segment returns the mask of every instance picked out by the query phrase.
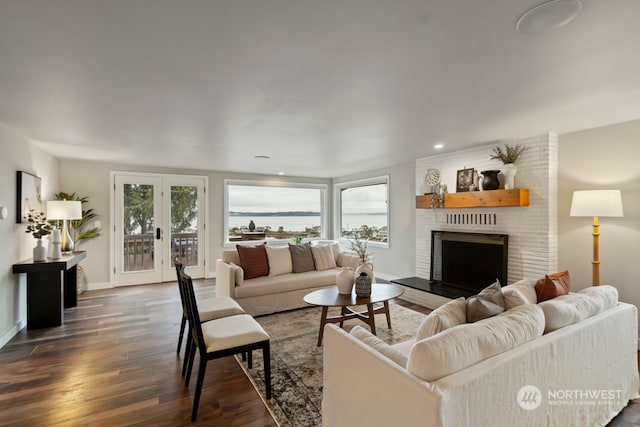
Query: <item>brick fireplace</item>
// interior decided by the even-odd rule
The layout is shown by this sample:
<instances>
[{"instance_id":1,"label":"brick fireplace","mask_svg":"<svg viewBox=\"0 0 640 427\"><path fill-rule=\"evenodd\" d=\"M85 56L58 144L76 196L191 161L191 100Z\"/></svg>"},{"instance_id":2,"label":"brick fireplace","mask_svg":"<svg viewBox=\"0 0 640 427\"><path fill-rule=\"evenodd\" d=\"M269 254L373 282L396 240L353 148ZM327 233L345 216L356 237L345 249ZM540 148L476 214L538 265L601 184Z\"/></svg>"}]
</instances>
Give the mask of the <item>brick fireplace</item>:
<instances>
[{"instance_id":1,"label":"brick fireplace","mask_svg":"<svg viewBox=\"0 0 640 427\"><path fill-rule=\"evenodd\" d=\"M518 169L515 182L517 188L529 188L529 206L455 209L416 209L416 276L429 279L430 275L431 253L431 232L434 230L505 234L509 235L508 262L508 285L525 277L538 277L557 270L557 187L558 141L557 135L550 133L534 137L488 144L461 151L416 159L416 189L420 189L427 169L436 167L441 173L441 182L448 185L449 192L455 192L456 172L461 169L474 168L479 171L503 168L498 160L490 160L491 147L505 143L526 145L527 149L516 162ZM441 297L407 288L403 298L434 308L448 300Z\"/></svg>"}]
</instances>

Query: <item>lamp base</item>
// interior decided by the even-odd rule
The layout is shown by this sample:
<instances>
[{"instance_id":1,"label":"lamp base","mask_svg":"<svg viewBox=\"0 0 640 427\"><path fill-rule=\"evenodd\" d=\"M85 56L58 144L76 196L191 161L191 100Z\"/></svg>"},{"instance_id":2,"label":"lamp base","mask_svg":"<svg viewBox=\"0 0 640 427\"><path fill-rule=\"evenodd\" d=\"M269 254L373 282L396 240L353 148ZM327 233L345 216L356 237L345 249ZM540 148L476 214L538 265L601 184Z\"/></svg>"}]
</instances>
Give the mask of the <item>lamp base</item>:
<instances>
[{"instance_id":1,"label":"lamp base","mask_svg":"<svg viewBox=\"0 0 640 427\"><path fill-rule=\"evenodd\" d=\"M68 228L68 220L63 220L62 238L61 245L60 249L61 249L62 254L69 254L73 252L74 248L74 243L70 235Z\"/></svg>"}]
</instances>

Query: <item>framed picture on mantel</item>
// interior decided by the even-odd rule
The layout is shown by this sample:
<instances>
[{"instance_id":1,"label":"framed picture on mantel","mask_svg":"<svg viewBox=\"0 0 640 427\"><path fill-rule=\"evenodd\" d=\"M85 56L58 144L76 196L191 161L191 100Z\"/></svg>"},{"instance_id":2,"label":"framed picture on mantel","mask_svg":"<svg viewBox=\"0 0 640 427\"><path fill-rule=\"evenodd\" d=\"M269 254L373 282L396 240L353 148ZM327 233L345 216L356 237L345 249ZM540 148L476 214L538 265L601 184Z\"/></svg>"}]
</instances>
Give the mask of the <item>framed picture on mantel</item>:
<instances>
[{"instance_id":1,"label":"framed picture on mantel","mask_svg":"<svg viewBox=\"0 0 640 427\"><path fill-rule=\"evenodd\" d=\"M29 210L33 210L38 212L42 212L41 187L41 178L23 171L17 171L17 198L16 221L18 223L24 223Z\"/></svg>"},{"instance_id":2,"label":"framed picture on mantel","mask_svg":"<svg viewBox=\"0 0 640 427\"><path fill-rule=\"evenodd\" d=\"M456 192L466 192L470 191L470 187L473 183L474 171L473 167L468 169L457 170Z\"/></svg>"}]
</instances>

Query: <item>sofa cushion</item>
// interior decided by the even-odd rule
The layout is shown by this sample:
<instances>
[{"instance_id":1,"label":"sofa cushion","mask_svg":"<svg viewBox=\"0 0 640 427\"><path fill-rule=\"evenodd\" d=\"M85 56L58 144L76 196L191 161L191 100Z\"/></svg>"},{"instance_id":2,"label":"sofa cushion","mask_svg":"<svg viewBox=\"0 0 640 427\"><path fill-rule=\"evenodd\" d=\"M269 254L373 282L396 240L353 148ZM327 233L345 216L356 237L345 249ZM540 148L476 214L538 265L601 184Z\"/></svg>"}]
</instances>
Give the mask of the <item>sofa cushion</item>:
<instances>
[{"instance_id":1,"label":"sofa cushion","mask_svg":"<svg viewBox=\"0 0 640 427\"><path fill-rule=\"evenodd\" d=\"M244 281L243 285L235 288L235 294L236 298L243 298L267 295L271 295L280 293L306 289L316 289L329 286L335 286L337 273L341 270L337 269L328 269L330 270L318 271L315 270L296 274L287 274L275 276L266 276Z\"/></svg>"},{"instance_id":2,"label":"sofa cushion","mask_svg":"<svg viewBox=\"0 0 640 427\"><path fill-rule=\"evenodd\" d=\"M493 356L510 350L542 335L545 321L543 311L538 305L529 304L519 306L494 316L475 323L455 326L429 338L416 342L409 355L406 369L413 374L427 381L436 381L440 379Z\"/></svg>"},{"instance_id":3,"label":"sofa cushion","mask_svg":"<svg viewBox=\"0 0 640 427\"><path fill-rule=\"evenodd\" d=\"M333 253L334 260L336 264L338 263L338 259L341 252L339 243L337 241L331 240L317 240L311 242L312 247L315 245L328 245L331 249L332 255Z\"/></svg>"},{"instance_id":4,"label":"sofa cushion","mask_svg":"<svg viewBox=\"0 0 640 427\"><path fill-rule=\"evenodd\" d=\"M313 258L309 244L289 244L289 247L292 259L293 269L293 273L300 273L315 270L315 266Z\"/></svg>"},{"instance_id":5,"label":"sofa cushion","mask_svg":"<svg viewBox=\"0 0 640 427\"><path fill-rule=\"evenodd\" d=\"M311 250L315 266L315 269L319 271L336 268L337 266L330 246L326 245L311 245Z\"/></svg>"},{"instance_id":6,"label":"sofa cushion","mask_svg":"<svg viewBox=\"0 0 640 427\"><path fill-rule=\"evenodd\" d=\"M617 304L618 296L617 290L611 286L604 285L585 289L578 292L560 296L553 299L542 302L538 305L542 308L545 315L545 333L553 331L578 322L606 310L611 308Z\"/></svg>"},{"instance_id":7,"label":"sofa cushion","mask_svg":"<svg viewBox=\"0 0 640 427\"><path fill-rule=\"evenodd\" d=\"M537 304L537 297L535 289L536 280L530 278L521 280L511 285L502 287L502 293L504 298L505 308L507 310L523 304Z\"/></svg>"},{"instance_id":8,"label":"sofa cushion","mask_svg":"<svg viewBox=\"0 0 640 427\"><path fill-rule=\"evenodd\" d=\"M419 327L416 336L416 342L439 333L454 326L461 324L466 323L466 305L464 297L460 297L445 304L437 308L427 315Z\"/></svg>"},{"instance_id":9,"label":"sofa cushion","mask_svg":"<svg viewBox=\"0 0 640 427\"><path fill-rule=\"evenodd\" d=\"M266 248L269 266L269 276L272 276L284 274L292 272L292 258L288 246L278 247L274 247L267 245Z\"/></svg>"},{"instance_id":10,"label":"sofa cushion","mask_svg":"<svg viewBox=\"0 0 640 427\"><path fill-rule=\"evenodd\" d=\"M535 286L538 302L542 302L559 296L568 294L570 290L570 278L568 270L547 275L543 278L538 280Z\"/></svg>"},{"instance_id":11,"label":"sofa cushion","mask_svg":"<svg viewBox=\"0 0 640 427\"><path fill-rule=\"evenodd\" d=\"M255 278L255 277L266 276L269 274L269 265L267 255L265 248L265 244L257 246L251 246L235 245L240 259L240 265L244 271L244 280Z\"/></svg>"},{"instance_id":12,"label":"sofa cushion","mask_svg":"<svg viewBox=\"0 0 640 427\"><path fill-rule=\"evenodd\" d=\"M498 280L497 281L485 288L478 294L467 298L466 303L466 320L470 323L489 317L497 315L505 310L505 306L500 284Z\"/></svg>"},{"instance_id":13,"label":"sofa cushion","mask_svg":"<svg viewBox=\"0 0 640 427\"><path fill-rule=\"evenodd\" d=\"M238 265L240 265L240 260L237 249L233 248L234 249L223 249L221 255L221 257L224 262L231 263Z\"/></svg>"},{"instance_id":14,"label":"sofa cushion","mask_svg":"<svg viewBox=\"0 0 640 427\"><path fill-rule=\"evenodd\" d=\"M405 369L407 362L407 356L382 340L367 330L357 324L350 332L350 334L375 350L393 361Z\"/></svg>"}]
</instances>

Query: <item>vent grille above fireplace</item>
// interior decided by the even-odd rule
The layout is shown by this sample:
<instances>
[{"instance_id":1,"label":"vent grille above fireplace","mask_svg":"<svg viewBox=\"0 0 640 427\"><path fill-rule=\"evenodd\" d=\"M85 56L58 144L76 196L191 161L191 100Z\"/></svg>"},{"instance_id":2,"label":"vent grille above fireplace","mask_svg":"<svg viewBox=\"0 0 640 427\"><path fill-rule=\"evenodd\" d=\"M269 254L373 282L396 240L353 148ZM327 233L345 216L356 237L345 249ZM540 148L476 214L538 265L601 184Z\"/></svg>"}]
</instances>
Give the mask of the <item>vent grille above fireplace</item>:
<instances>
[{"instance_id":1,"label":"vent grille above fireplace","mask_svg":"<svg viewBox=\"0 0 640 427\"><path fill-rule=\"evenodd\" d=\"M497 225L498 221L497 214L493 213L447 213L446 216L446 224L453 225Z\"/></svg>"}]
</instances>

